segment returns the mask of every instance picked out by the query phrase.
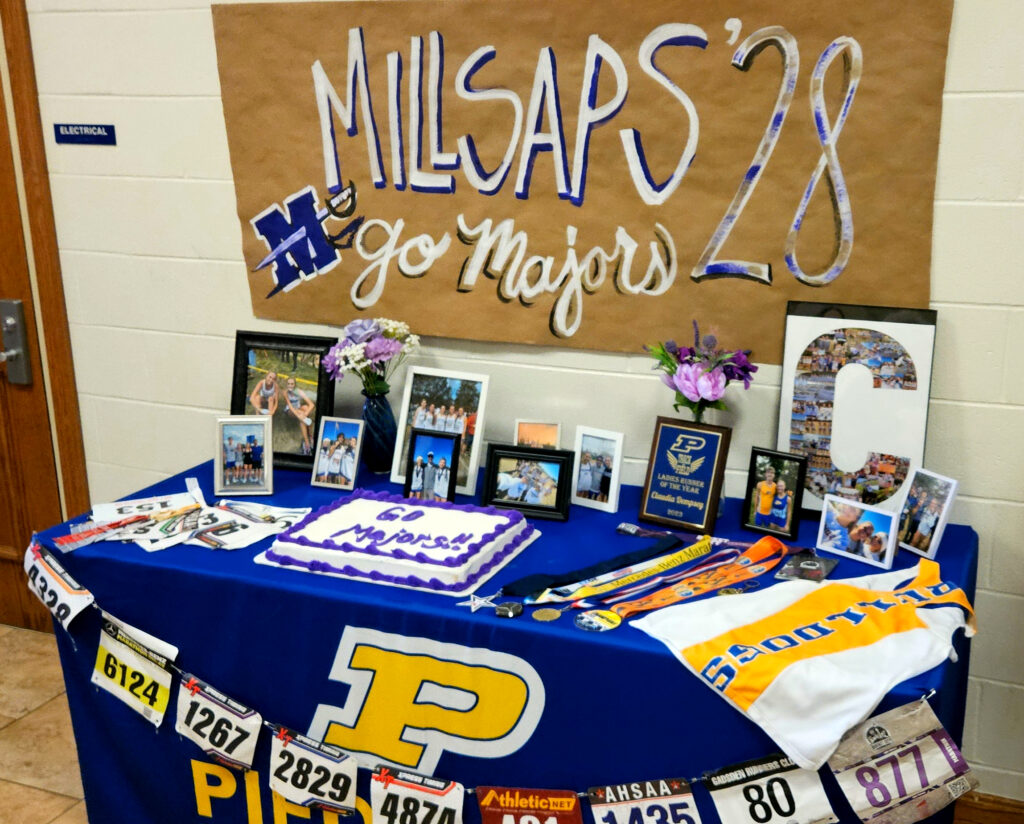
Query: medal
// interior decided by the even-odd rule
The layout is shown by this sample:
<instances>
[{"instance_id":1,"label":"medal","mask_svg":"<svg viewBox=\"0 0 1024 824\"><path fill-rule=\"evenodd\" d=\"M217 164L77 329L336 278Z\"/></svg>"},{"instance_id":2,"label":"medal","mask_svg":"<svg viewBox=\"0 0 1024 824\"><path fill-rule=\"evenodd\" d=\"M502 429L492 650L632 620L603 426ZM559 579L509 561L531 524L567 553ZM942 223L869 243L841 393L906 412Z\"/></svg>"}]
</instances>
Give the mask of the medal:
<instances>
[{"instance_id":1,"label":"medal","mask_svg":"<svg viewBox=\"0 0 1024 824\"><path fill-rule=\"evenodd\" d=\"M538 621L547 622L557 620L565 609L569 609L571 607L564 607L563 609L559 609L550 607L546 607L535 610L531 613L531 617Z\"/></svg>"},{"instance_id":2,"label":"medal","mask_svg":"<svg viewBox=\"0 0 1024 824\"><path fill-rule=\"evenodd\" d=\"M717 595L721 596L726 595L732 595L739 594L743 591L738 587L724 587L718 591Z\"/></svg>"},{"instance_id":3,"label":"medal","mask_svg":"<svg viewBox=\"0 0 1024 824\"><path fill-rule=\"evenodd\" d=\"M622 619L618 614L609 610L588 610L577 615L574 620L575 625L580 628L588 631L601 632L613 629L621 625Z\"/></svg>"}]
</instances>

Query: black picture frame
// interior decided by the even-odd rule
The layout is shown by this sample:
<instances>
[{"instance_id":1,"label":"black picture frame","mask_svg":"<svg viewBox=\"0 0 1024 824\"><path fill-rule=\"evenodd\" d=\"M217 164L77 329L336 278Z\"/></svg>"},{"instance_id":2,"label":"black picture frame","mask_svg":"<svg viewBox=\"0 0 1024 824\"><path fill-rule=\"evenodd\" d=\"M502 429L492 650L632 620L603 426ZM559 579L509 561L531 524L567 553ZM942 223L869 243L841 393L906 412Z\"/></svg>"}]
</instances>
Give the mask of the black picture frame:
<instances>
[{"instance_id":1,"label":"black picture frame","mask_svg":"<svg viewBox=\"0 0 1024 824\"><path fill-rule=\"evenodd\" d=\"M410 499L419 490L418 500L443 500L454 502L456 492L461 442L461 435L419 428L415 428L410 431L409 442L409 450L402 496ZM446 496L440 499L435 496L426 498L428 484L436 488L430 481L431 473L426 470L436 457L434 477L443 459L449 474L448 486ZM424 473L415 473L416 465L421 458L424 465ZM420 486L420 490L412 489L418 480ZM443 453L438 457L438 451Z\"/></svg>"},{"instance_id":2,"label":"black picture frame","mask_svg":"<svg viewBox=\"0 0 1024 824\"><path fill-rule=\"evenodd\" d=\"M740 516L740 526L751 531L785 538L792 541L796 539L803 513L802 505L807 466L807 456L794 453L782 452L759 447L752 447L744 501ZM756 511L759 502L755 498L755 490L762 481L769 466L773 471L773 483L777 486L780 481L785 481L789 497L786 520L780 525L774 515L774 504L777 499L777 491L771 494L773 499L767 517Z\"/></svg>"},{"instance_id":3,"label":"black picture frame","mask_svg":"<svg viewBox=\"0 0 1024 824\"><path fill-rule=\"evenodd\" d=\"M638 516L640 520L708 534L713 529L718 510L731 433L729 428L659 416L656 420L650 456Z\"/></svg>"},{"instance_id":4,"label":"black picture frame","mask_svg":"<svg viewBox=\"0 0 1024 824\"><path fill-rule=\"evenodd\" d=\"M338 339L321 336L302 336L249 331L236 331L236 338L230 411L232 415L266 415L250 401L254 389L269 376L268 370L278 372L277 367L284 367L278 373L286 378L284 383L277 381L276 402L271 403L267 394L268 409L272 404L274 467L312 471L320 417L334 415L334 385L324 368L323 358ZM308 408L305 400L313 401L314 409L301 420L290 411L291 407L284 397L289 377L297 378L296 390L300 392L300 410ZM317 376L315 393L306 392L312 374ZM308 432L310 449L305 453L305 432Z\"/></svg>"},{"instance_id":5,"label":"black picture frame","mask_svg":"<svg viewBox=\"0 0 1024 824\"><path fill-rule=\"evenodd\" d=\"M482 505L518 510L528 517L564 521L568 520L575 457L573 451L497 444L491 442L488 446L485 477L481 501ZM549 504L525 501L525 497L530 490L524 489L516 499L509 499L509 489L505 483L508 470L521 462L536 464L539 472L551 476L549 464L557 469L557 478L550 479L554 482L554 500ZM510 468L508 461L514 462Z\"/></svg>"}]
</instances>

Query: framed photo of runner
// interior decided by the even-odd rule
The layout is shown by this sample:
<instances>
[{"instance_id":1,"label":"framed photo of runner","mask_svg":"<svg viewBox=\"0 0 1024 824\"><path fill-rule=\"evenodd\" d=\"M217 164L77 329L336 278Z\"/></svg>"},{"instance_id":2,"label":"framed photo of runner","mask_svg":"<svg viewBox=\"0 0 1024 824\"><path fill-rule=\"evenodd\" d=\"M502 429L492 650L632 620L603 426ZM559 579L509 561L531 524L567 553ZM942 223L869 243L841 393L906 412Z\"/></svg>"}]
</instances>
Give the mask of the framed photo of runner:
<instances>
[{"instance_id":1,"label":"framed photo of runner","mask_svg":"<svg viewBox=\"0 0 1024 824\"><path fill-rule=\"evenodd\" d=\"M753 447L751 453L746 492L743 507L741 511L741 526L750 530L795 540L799 527L807 460L805 456Z\"/></svg>"},{"instance_id":2,"label":"framed photo of runner","mask_svg":"<svg viewBox=\"0 0 1024 824\"><path fill-rule=\"evenodd\" d=\"M485 477L481 505L521 510L525 516L553 520L568 520L573 471L573 453L569 451L505 445L490 443L488 447Z\"/></svg>"},{"instance_id":3,"label":"framed photo of runner","mask_svg":"<svg viewBox=\"0 0 1024 824\"><path fill-rule=\"evenodd\" d=\"M572 503L609 512L617 512L624 437L622 433L577 425L576 429L574 451L576 468L572 479Z\"/></svg>"},{"instance_id":4,"label":"framed photo of runner","mask_svg":"<svg viewBox=\"0 0 1024 824\"><path fill-rule=\"evenodd\" d=\"M560 423L555 423L521 419L515 419L514 424L515 436L514 441L516 446L524 446L540 448L560 449Z\"/></svg>"},{"instance_id":5,"label":"framed photo of runner","mask_svg":"<svg viewBox=\"0 0 1024 824\"><path fill-rule=\"evenodd\" d=\"M826 494L815 548L887 569L891 568L896 546L897 513L879 507L862 504L843 498Z\"/></svg>"},{"instance_id":6,"label":"framed photo of runner","mask_svg":"<svg viewBox=\"0 0 1024 824\"><path fill-rule=\"evenodd\" d=\"M403 493L404 497L432 501L454 501L461 449L461 438L459 434L422 429L413 429L410 435L408 456Z\"/></svg>"},{"instance_id":7,"label":"framed photo of runner","mask_svg":"<svg viewBox=\"0 0 1024 824\"><path fill-rule=\"evenodd\" d=\"M907 484L907 493L901 504L898 531L898 546L934 560L959 485L956 480L942 476L918 467Z\"/></svg>"},{"instance_id":8,"label":"framed photo of runner","mask_svg":"<svg viewBox=\"0 0 1024 824\"><path fill-rule=\"evenodd\" d=\"M780 411L776 449L807 456L804 508L820 511L825 493L897 511L911 466L920 466L923 461L937 314L932 310L802 302L788 302L781 384Z\"/></svg>"},{"instance_id":9,"label":"framed photo of runner","mask_svg":"<svg viewBox=\"0 0 1024 824\"><path fill-rule=\"evenodd\" d=\"M254 415L217 418L214 467L214 491L217 496L227 495L234 497L252 495L270 495L273 491L273 417Z\"/></svg>"},{"instance_id":10,"label":"framed photo of runner","mask_svg":"<svg viewBox=\"0 0 1024 824\"><path fill-rule=\"evenodd\" d=\"M311 481L311 485L342 490L353 490L362 447L363 420L326 416L321 416Z\"/></svg>"},{"instance_id":11,"label":"framed photo of runner","mask_svg":"<svg viewBox=\"0 0 1024 824\"><path fill-rule=\"evenodd\" d=\"M323 357L336 342L336 338L237 331L236 338L231 404L232 415L258 415L273 418L273 453L276 466L312 471L320 416L332 416L334 409L334 386L323 365Z\"/></svg>"},{"instance_id":12,"label":"framed photo of runner","mask_svg":"<svg viewBox=\"0 0 1024 824\"><path fill-rule=\"evenodd\" d=\"M716 518L731 433L728 428L658 416L656 421L647 474L644 484L639 516L642 520L707 534L712 529Z\"/></svg>"},{"instance_id":13,"label":"framed photo of runner","mask_svg":"<svg viewBox=\"0 0 1024 824\"><path fill-rule=\"evenodd\" d=\"M404 484L409 461L411 434L414 429L460 435L460 457L456 482L456 491L469 495L475 495L482 440L484 414L489 376L414 366L410 366L406 377L401 407L398 411L398 432L390 479L394 483Z\"/></svg>"}]
</instances>

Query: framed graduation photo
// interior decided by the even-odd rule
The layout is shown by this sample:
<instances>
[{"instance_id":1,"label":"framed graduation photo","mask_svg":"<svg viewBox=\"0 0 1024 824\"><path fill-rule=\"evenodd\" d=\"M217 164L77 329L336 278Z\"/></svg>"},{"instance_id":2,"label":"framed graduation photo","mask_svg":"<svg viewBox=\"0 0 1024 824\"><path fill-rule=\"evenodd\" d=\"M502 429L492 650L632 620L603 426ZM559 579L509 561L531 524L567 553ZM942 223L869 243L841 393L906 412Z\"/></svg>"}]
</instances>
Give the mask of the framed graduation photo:
<instances>
[{"instance_id":1,"label":"framed graduation photo","mask_svg":"<svg viewBox=\"0 0 1024 824\"><path fill-rule=\"evenodd\" d=\"M502 445L491 443L488 448L482 505L521 510L525 516L564 521L568 519L573 469L573 453L569 451Z\"/></svg>"},{"instance_id":2,"label":"framed graduation photo","mask_svg":"<svg viewBox=\"0 0 1024 824\"><path fill-rule=\"evenodd\" d=\"M706 533L712 529L717 513L731 432L728 428L690 422L659 416L656 423L639 515L640 520Z\"/></svg>"}]
</instances>

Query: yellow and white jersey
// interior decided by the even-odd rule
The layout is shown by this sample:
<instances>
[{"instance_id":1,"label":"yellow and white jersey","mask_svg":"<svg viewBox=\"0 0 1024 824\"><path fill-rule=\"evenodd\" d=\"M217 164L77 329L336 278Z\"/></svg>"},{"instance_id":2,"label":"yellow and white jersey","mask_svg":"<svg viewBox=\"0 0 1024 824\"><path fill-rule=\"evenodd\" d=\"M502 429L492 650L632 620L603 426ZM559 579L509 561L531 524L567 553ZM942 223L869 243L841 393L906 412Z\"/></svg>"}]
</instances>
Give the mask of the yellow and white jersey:
<instances>
[{"instance_id":1,"label":"yellow and white jersey","mask_svg":"<svg viewBox=\"0 0 1024 824\"><path fill-rule=\"evenodd\" d=\"M952 652L952 635L961 626L974 635L973 611L962 590L940 578L939 565L924 559L914 568L822 583L794 580L750 593L663 608L631 624L665 643L687 668L760 726L801 768L816 769L827 760L846 731L866 719L892 687L943 662Z\"/></svg>"}]
</instances>

